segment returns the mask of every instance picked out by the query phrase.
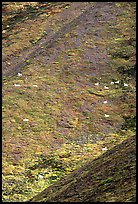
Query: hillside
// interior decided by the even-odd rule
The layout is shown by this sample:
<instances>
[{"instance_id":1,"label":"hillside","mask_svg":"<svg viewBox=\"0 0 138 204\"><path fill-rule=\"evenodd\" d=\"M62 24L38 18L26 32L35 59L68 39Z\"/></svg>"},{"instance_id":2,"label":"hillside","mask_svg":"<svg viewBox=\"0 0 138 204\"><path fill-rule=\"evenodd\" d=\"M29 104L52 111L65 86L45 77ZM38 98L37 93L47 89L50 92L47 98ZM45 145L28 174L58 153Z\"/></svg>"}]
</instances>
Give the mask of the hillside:
<instances>
[{"instance_id":1,"label":"hillside","mask_svg":"<svg viewBox=\"0 0 138 204\"><path fill-rule=\"evenodd\" d=\"M87 164L73 172L71 174L57 182L40 193L33 198L28 201L33 202L136 202L136 153L135 136L132 136L118 145L113 148L97 158L87 163Z\"/></svg>"},{"instance_id":2,"label":"hillside","mask_svg":"<svg viewBox=\"0 0 138 204\"><path fill-rule=\"evenodd\" d=\"M3 135L2 140L2 192L3 202L20 202L28 200L84 164L98 157L126 139L136 134L136 18L136 6L135 2L49 2L42 3L34 2L3 2L2 7L2 79L2 131Z\"/></svg>"}]
</instances>

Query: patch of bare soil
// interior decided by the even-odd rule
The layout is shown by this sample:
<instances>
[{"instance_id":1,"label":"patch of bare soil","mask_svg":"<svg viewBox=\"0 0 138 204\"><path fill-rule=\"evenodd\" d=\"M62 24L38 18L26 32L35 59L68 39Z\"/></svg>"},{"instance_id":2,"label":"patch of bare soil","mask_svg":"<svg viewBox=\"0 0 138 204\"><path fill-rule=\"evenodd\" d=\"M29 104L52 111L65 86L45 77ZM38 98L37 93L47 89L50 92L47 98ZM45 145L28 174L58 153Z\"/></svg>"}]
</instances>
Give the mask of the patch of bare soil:
<instances>
[{"instance_id":1,"label":"patch of bare soil","mask_svg":"<svg viewBox=\"0 0 138 204\"><path fill-rule=\"evenodd\" d=\"M8 55L7 54L6 52L3 52L3 62L2 60L3 68L3 76L12 76L14 75L21 70L21 68L25 66L27 64L26 60L30 60L29 59L34 57L35 53L41 51L43 46L47 46L44 48L47 48L51 46L51 42L53 44L57 41L59 37L64 35L70 28L71 26L75 26L75 22L77 23L83 14L84 10L86 10L85 13L89 7L89 3L84 3L82 9L82 4L81 2L79 3L73 3L70 8L70 4L67 4L59 6L58 11L54 7L53 10L54 10L49 20L45 19L46 23L45 22L44 36L45 37L40 38L38 42L34 46L30 46L29 48L24 47L24 44L20 43L19 47L15 53L14 50L11 45L11 50L13 49L12 53ZM49 11L49 7L47 10L47 8L41 13L48 13ZM32 27L31 22L29 23L28 21L28 29ZM20 27L21 25L15 27L15 32L18 27L21 29ZM62 11L62 7L69 8ZM39 22L37 23L37 21L35 26L39 26ZM52 16L55 14L56 12L56 16ZM59 12L63 11L62 12L62 13ZM27 32L26 35L28 35ZM43 16L42 19L43 21ZM22 46L23 48L20 47Z\"/></svg>"},{"instance_id":2,"label":"patch of bare soil","mask_svg":"<svg viewBox=\"0 0 138 204\"><path fill-rule=\"evenodd\" d=\"M53 21L53 17L49 26L46 30L46 33L48 30L48 35L44 36L35 46L28 49L20 53L21 57L13 56L7 60L3 59L3 75L8 77L17 75L32 59L44 66L47 66L58 59L67 61L65 66L63 63L63 68L60 68L60 70L56 70L51 68L49 74L54 75L58 73L60 81L66 84L72 78L78 88L79 89L87 87L88 88L95 88L95 85L90 81L94 79L101 81L99 87L98 85L99 90L103 90L104 85L109 84L112 79L117 77L116 73L109 65L110 59L104 43L103 42L107 43L107 39L112 37L110 32L105 34L108 36L103 36L103 31L105 27L105 23L109 21L114 21L116 18L115 12L114 3L108 3L100 2L95 4L91 3L87 4L84 7L85 11L81 12L83 3L75 3L67 10L65 10L60 14L56 16L61 25L62 21L66 23L56 32L52 32L49 28ZM104 134L114 131L119 127L118 123L121 124L122 120L118 118L117 122L111 123L107 122L107 126L105 126L105 122L101 118L100 127L94 127L97 131L102 129ZM93 109L93 103L89 108L88 112ZM72 16L70 22L67 21L70 14ZM10 65L7 64L10 60ZM112 105L112 112L114 107ZM108 93L108 90L104 92ZM70 77L69 80L66 78ZM107 99L106 94L104 95ZM78 5L78 8L75 7ZM95 104L98 106L98 103ZM93 122L96 124L96 121ZM60 130L60 124L59 127Z\"/></svg>"}]
</instances>

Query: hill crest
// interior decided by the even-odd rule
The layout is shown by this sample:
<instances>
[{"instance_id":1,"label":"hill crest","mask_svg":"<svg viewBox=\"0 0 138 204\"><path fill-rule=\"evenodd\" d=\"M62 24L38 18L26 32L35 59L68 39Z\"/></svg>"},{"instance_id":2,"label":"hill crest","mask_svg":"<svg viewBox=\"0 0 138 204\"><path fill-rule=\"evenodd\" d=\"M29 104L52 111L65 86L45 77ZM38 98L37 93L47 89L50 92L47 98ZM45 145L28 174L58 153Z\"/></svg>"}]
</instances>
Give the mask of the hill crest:
<instances>
[{"instance_id":1,"label":"hill crest","mask_svg":"<svg viewBox=\"0 0 138 204\"><path fill-rule=\"evenodd\" d=\"M136 156L135 139L134 135L113 148L92 161L89 162L85 165L78 169L74 171L69 175L55 183L28 201L31 202L105 202L128 202L126 201L132 202L136 200L135 194L136 196L135 187L136 186L135 179L135 162Z\"/></svg>"}]
</instances>

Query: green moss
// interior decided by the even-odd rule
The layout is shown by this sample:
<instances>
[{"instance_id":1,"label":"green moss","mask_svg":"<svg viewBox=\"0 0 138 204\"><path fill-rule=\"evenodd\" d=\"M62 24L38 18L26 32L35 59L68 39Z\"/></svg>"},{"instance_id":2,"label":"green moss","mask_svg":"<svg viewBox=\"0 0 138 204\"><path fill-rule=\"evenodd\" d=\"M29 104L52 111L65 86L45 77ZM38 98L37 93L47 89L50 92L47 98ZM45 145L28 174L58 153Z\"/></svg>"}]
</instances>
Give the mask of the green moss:
<instances>
[{"instance_id":1,"label":"green moss","mask_svg":"<svg viewBox=\"0 0 138 204\"><path fill-rule=\"evenodd\" d=\"M3 183L3 200L8 202L15 200L23 201L50 185L54 182L83 164L86 160L95 158L103 152L101 151L103 144L111 147L133 134L135 134L135 115L130 112L136 108L126 104L134 104L134 86L132 82L132 76L130 75L129 81L132 88L123 87L124 82L128 83L127 77L118 73L119 70L130 71L134 64L130 59L135 53L135 40L131 43L123 37L124 33L130 27L129 35L134 37L133 33L131 33L134 22L130 24L132 17L127 25L129 18L124 15L129 15L128 10L129 6L117 17L115 22L109 22L102 28L104 40L100 38L98 41L92 40L89 34L83 36L81 49L73 49L74 41L70 37L77 36L73 29L65 35L65 39L60 39L58 43L62 45L64 40L69 41L68 50L63 48L62 52L58 54L54 61L46 65L42 65L41 58L38 61L34 58L26 60L27 66L24 67L21 78L14 77L9 79L7 78L3 79L3 138L4 150L3 155L8 161L3 167L3 172L4 176ZM101 52L108 49L112 59L107 67L105 61L101 60L97 66L103 66L100 72L95 72L96 76L92 77L92 73L93 63L82 61L82 57L85 52L84 48L95 48L100 45ZM124 120L121 131L113 134L105 134L102 129L107 128L108 131L111 125L113 131L122 123L122 118ZM120 84L112 87L108 90L104 90L103 86L109 84L111 81L122 80ZM109 119L105 121L104 114L107 110L112 115ZM104 106L100 109L103 99L108 100L108 107ZM90 88L95 82L99 82L101 87ZM15 163L19 162L17 166L9 165L15 156ZM13 85L19 82L22 86L17 90ZM98 32L98 28L92 28L88 32ZM103 180L103 184L111 182L111 178ZM66 120L67 124L59 124L61 119ZM23 123L23 118L29 118L28 123ZM41 35L32 38L37 41ZM124 117L122 115L130 111L129 115ZM51 52L47 48L47 54L54 51L53 47ZM69 56L67 60L63 59L65 55ZM33 84L38 84L37 88L33 88ZM66 140L66 146L62 145ZM92 143L97 143L92 145L90 139L92 139ZM20 148L16 150L19 144ZM17 153L20 149L21 153ZM57 26L53 28L56 30Z\"/></svg>"},{"instance_id":2,"label":"green moss","mask_svg":"<svg viewBox=\"0 0 138 204\"><path fill-rule=\"evenodd\" d=\"M108 177L107 179L103 180L102 180L100 184L103 185L110 183L113 181L113 177Z\"/></svg>"}]
</instances>

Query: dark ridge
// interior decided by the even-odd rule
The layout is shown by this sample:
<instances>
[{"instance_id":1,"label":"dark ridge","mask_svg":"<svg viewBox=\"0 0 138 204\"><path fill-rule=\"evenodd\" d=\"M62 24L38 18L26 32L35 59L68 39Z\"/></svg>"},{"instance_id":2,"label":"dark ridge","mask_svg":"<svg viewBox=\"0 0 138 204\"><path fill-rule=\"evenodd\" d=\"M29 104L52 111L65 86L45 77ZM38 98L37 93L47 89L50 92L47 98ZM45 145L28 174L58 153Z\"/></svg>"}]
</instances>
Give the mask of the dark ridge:
<instances>
[{"instance_id":1,"label":"dark ridge","mask_svg":"<svg viewBox=\"0 0 138 204\"><path fill-rule=\"evenodd\" d=\"M120 144L116 146L99 157L89 162L81 168L76 170L69 175L52 185L28 201L31 202L111 202L136 202L136 142L135 135L127 139Z\"/></svg>"}]
</instances>

